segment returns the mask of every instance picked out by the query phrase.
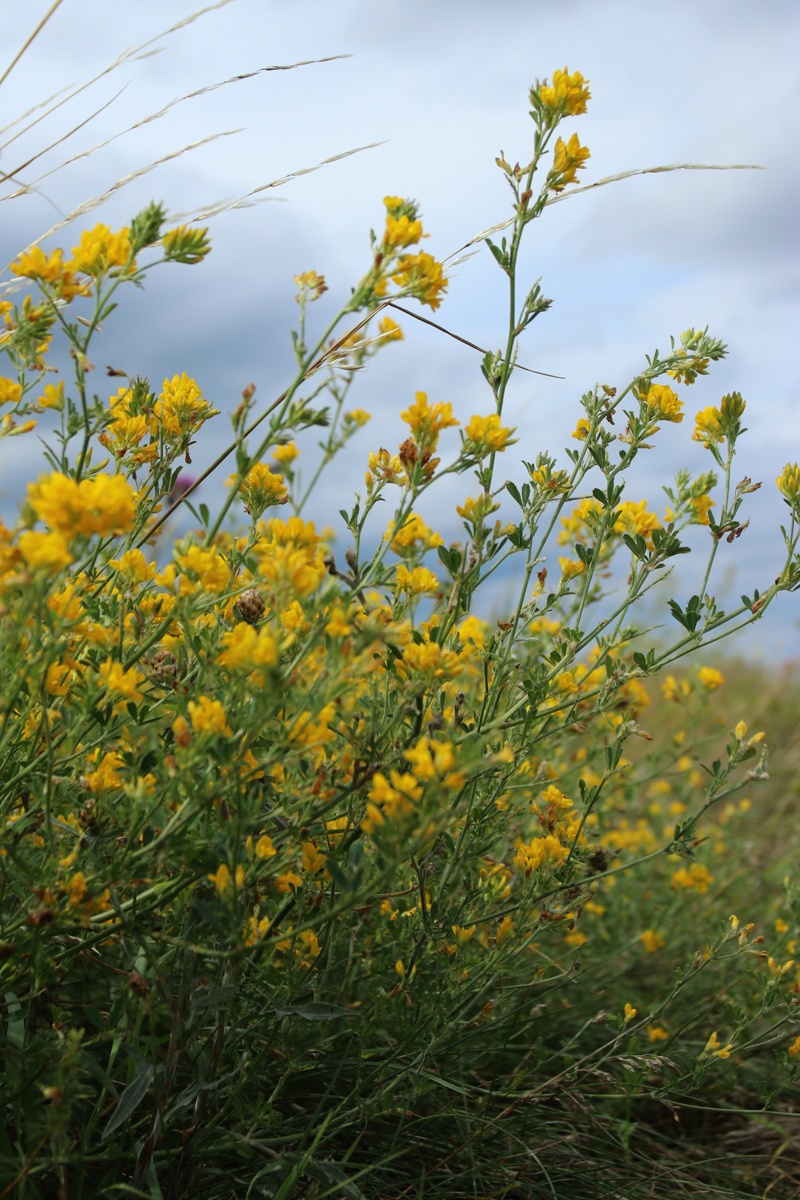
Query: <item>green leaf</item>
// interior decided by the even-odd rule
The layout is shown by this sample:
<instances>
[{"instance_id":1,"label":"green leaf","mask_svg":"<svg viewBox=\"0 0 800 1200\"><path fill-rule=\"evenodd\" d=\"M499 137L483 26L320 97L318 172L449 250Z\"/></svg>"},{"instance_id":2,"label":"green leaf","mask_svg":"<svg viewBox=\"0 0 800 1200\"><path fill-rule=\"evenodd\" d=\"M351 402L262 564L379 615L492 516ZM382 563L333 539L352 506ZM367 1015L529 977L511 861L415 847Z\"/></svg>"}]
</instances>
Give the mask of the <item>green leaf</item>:
<instances>
[{"instance_id":1,"label":"green leaf","mask_svg":"<svg viewBox=\"0 0 800 1200\"><path fill-rule=\"evenodd\" d=\"M103 1140L107 1139L136 1109L145 1096L153 1081L154 1071L152 1064L142 1061L139 1066L139 1071L136 1077L125 1089L102 1135Z\"/></svg>"},{"instance_id":2,"label":"green leaf","mask_svg":"<svg viewBox=\"0 0 800 1200\"><path fill-rule=\"evenodd\" d=\"M320 1002L312 1002L306 1005L292 1005L279 1007L274 1010L276 1017L281 1018L292 1016L297 1016L304 1020L313 1022L333 1020L343 1017L354 1019L358 1017L358 1013L350 1009Z\"/></svg>"},{"instance_id":3,"label":"green leaf","mask_svg":"<svg viewBox=\"0 0 800 1200\"><path fill-rule=\"evenodd\" d=\"M19 1000L14 992L6 992L5 999L8 1009L9 1018L7 1026L6 1041L7 1045L17 1050L23 1050L25 1041L25 1022Z\"/></svg>"}]
</instances>

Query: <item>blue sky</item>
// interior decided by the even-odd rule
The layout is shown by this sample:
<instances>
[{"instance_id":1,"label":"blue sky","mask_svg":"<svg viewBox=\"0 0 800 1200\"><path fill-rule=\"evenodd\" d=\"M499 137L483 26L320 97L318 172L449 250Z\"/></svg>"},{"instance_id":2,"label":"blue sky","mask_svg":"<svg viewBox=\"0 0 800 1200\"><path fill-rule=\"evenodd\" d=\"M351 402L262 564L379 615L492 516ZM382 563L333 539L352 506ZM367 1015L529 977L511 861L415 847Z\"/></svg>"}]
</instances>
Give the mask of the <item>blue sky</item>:
<instances>
[{"instance_id":1,"label":"blue sky","mask_svg":"<svg viewBox=\"0 0 800 1200\"><path fill-rule=\"evenodd\" d=\"M750 530L722 555L717 598L768 585L782 560L777 523L785 517L773 481L787 459L800 459L800 440L794 348L798 327L797 146L800 9L788 0L757 7L739 0L647 5L631 0L509 1L381 5L355 0L232 0L153 46L161 53L129 60L11 143L18 125L0 137L0 167L8 173L86 119L85 126L17 175L27 183L193 90L262 68L340 54L349 58L259 75L177 105L166 114L41 180L34 191L13 198L14 184L3 183L2 263L77 205L157 158L214 133L229 133L134 180L51 242L68 246L96 219L121 224L152 198L163 199L173 214L194 213L360 145L382 144L263 193L263 203L222 213L210 222L214 251L204 266L154 272L144 292L129 296L103 333L97 359L159 382L181 370L194 375L214 404L227 413L251 381L263 403L281 391L290 377L294 274L313 267L327 277L329 313L368 265L368 230L381 224L384 194L413 195L422 206L431 252L444 257L507 214L505 187L493 160L502 148L512 162L529 154L528 86L565 64L591 79L590 111L572 126L591 150L585 183L630 168L676 163L757 163L763 171L680 172L636 178L555 204L532 231L522 268L556 303L527 333L520 360L565 379L517 376L506 414L517 428L523 457L568 445L580 395L595 383L624 384L652 350L689 325L706 326L730 345L729 357L684 396L689 415L735 388L746 398L749 434L742 443L739 473L765 482L747 508ZM452 403L461 419L490 409L476 354L434 331L406 320L406 342L388 348L355 384L351 400L374 416L320 492L318 518L348 504L370 450L402 438L400 415L418 389ZM181 0L140 0L132 7L101 0L66 0L1 87L6 123L62 88L89 79L121 55L197 10ZM488 349L501 345L505 320L503 279L485 250L457 268L436 320ZM698 471L710 466L687 422L669 427L630 483L629 496L665 505L659 489L683 463ZM35 440L0 446L0 508L6 519L41 462ZM800 656L798 597L791 596L738 649ZM5 47L18 47L50 5L37 0L4 14ZM447 537L459 537L445 516L469 489L465 479L434 497L429 513ZM229 431L223 416L196 448L195 465L210 460ZM683 562L678 594L691 588L691 569ZM95 385L103 397L112 389L100 370Z\"/></svg>"}]
</instances>

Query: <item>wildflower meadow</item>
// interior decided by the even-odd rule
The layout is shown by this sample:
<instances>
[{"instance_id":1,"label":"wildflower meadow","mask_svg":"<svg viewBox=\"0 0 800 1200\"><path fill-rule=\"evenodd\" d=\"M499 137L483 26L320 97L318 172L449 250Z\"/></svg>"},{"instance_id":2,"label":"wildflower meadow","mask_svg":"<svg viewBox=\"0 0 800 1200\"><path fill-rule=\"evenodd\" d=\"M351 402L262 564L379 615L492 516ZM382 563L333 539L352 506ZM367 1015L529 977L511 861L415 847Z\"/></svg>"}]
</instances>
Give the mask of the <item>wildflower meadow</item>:
<instances>
[{"instance_id":1,"label":"wildflower meadow","mask_svg":"<svg viewBox=\"0 0 800 1200\"><path fill-rule=\"evenodd\" d=\"M31 245L10 264L1 297L0 435L44 439L46 462L0 537L0 952L3 1060L0 1197L52 1198L502 1198L798 1196L800 893L786 861L797 775L769 781L766 751L774 736L756 701L764 680L731 693L719 642L767 619L774 597L800 586L800 465L778 461L767 481L786 501L781 554L753 594L715 600L719 548L738 539L748 519L746 400L735 391L698 407L691 386L727 353L719 330L678 329L626 379L584 384L569 446L520 446L504 409L522 338L550 307L542 284L519 277L520 247L551 201L578 185L590 153L574 126L590 106L590 81L566 66L530 87L530 144L495 160L508 200L503 226L479 239L508 285L507 341L481 358L485 404L475 412L420 389L406 398L403 441L390 446L359 401L360 371L376 355L402 355L403 322L435 313L452 279L429 250L419 204L402 196L375 197L375 224L332 321L317 320L324 266L296 274L295 375L269 404L248 387L231 413L216 411L196 378L109 377L93 365L97 338L154 270L182 272L190 288L212 245L208 228L175 222L154 202L117 230L95 222L59 246ZM628 492L631 464L659 453L659 432L670 423L707 453L702 474L680 470L666 497ZM226 498L211 512L185 464L205 423L216 427ZM319 478L363 445L357 490L343 485L335 544L314 504ZM458 540L448 540L420 514L420 499L459 476ZM691 553L703 560L696 594L684 594L670 568ZM499 572L513 580L515 600L500 612L483 600ZM775 737L791 738L791 724L772 696ZM192 530L173 541L168 517L190 513ZM300 475L305 453L320 442L314 468ZM643 598L661 628L642 623Z\"/></svg>"}]
</instances>

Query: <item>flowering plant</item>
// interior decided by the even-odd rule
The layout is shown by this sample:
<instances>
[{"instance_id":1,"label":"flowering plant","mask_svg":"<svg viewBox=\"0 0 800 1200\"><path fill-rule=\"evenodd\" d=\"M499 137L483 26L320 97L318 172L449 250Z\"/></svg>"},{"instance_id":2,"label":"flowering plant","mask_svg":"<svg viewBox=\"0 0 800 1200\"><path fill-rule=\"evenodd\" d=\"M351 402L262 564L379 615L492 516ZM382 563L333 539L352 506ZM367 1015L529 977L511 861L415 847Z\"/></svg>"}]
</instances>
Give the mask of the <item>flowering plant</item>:
<instances>
[{"instance_id":1,"label":"flowering plant","mask_svg":"<svg viewBox=\"0 0 800 1200\"><path fill-rule=\"evenodd\" d=\"M166 227L166 212L154 203L118 232L98 224L71 251L29 249L11 267L27 289L22 302L3 301L2 434L24 437L44 410L58 415L46 452L50 470L30 486L15 528L0 527L2 639L0 968L7 1011L3 1173L24 1195L407 1195L424 1175L429 1195L528 1194L542 1176L560 1196L575 1182L575 1151L559 1138L574 1103L592 1106L603 1172L610 1172L622 1111L704 1094L724 1070L778 1054L781 1086L798 1072L795 963L762 953L763 936L704 898L733 860L725 835L749 807L737 793L766 776L763 735L737 720L720 755L704 771L695 712L724 682L715 666L663 679L663 702L686 717L663 745L649 746L646 679L764 614L776 595L799 585L800 467L789 463L777 481L789 509L785 560L774 581L725 614L708 592L719 544L739 537L750 481L731 483L745 402L735 393L696 414L694 432L716 467L695 478L680 471L663 517L625 494L625 474L666 422L683 422L686 389L726 352L707 331L687 330L622 386L599 385L583 395L572 448L501 469L515 438L503 411L522 333L550 305L536 284L518 301L517 264L525 229L576 179L590 153L562 124L587 110L588 81L565 70L530 89L534 152L526 166L496 160L513 197L509 236L487 246L510 284L507 345L483 358L489 411L468 416L420 391L404 412L405 440L367 453L364 491L342 514L348 537L343 566L306 512L317 477L370 420L346 402L355 370L403 335L386 308L401 298L437 308L448 284L442 263L418 246L425 235L417 204L389 195L365 272L333 321L313 334L312 306L328 285L314 270L298 275L297 375L258 417L252 388L232 415L234 471L214 517L180 477L200 427L219 414L185 373L162 384L129 377L105 402L90 394L90 343L125 288L162 263L200 264L210 249L206 229ZM678 638L655 641L632 623L633 605L655 587L691 525L708 529L711 549L699 594L669 603ZM464 533L450 545L418 512L421 498L450 474L472 479L458 513ZM152 547L171 511L190 503L198 524L161 566ZM493 623L479 606L485 583L516 566L517 601ZM296 464L307 430L324 429L320 467L304 491ZM44 383L54 336L70 344L75 379ZM708 1002L706 976L729 988L729 1006ZM628 582L615 594L611 566L624 557ZM528 1125L534 1105L546 1133L536 1145ZM681 929L697 913L704 932Z\"/></svg>"}]
</instances>

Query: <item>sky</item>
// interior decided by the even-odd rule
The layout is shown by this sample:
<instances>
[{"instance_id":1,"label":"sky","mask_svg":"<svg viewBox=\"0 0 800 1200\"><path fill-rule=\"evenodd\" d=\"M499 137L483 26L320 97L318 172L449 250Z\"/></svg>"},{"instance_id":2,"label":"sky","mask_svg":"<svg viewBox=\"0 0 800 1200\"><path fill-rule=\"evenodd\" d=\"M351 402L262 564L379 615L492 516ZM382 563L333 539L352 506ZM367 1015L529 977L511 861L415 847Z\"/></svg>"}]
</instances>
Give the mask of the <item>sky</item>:
<instances>
[{"instance_id":1,"label":"sky","mask_svg":"<svg viewBox=\"0 0 800 1200\"><path fill-rule=\"evenodd\" d=\"M131 290L103 330L95 361L148 377L157 391L163 379L186 370L226 415L250 382L264 405L292 379L291 328L296 322L294 274L312 268L325 275L330 290L311 314L320 321L333 315L369 264L369 229L382 227L384 194L415 197L430 236L424 248L442 259L509 214L509 194L494 161L501 149L512 163L530 157L529 86L560 68L582 71L593 91L588 113L569 126L591 150L584 184L630 169L672 164L758 164L759 171L678 171L637 177L565 199L533 226L521 261L524 282L538 279L555 304L523 337L519 361L563 379L516 374L504 414L520 440L504 460L508 477L522 480L520 461L549 448L563 464L582 395L597 382L621 387L687 326L707 327L729 345L729 356L684 395L687 420L662 429L656 450L640 457L626 494L664 512L663 488L683 464L698 472L711 467L710 455L690 439L693 413L737 389L749 406L736 475L764 482L747 503L748 531L718 555L717 600L729 602L771 583L784 558L778 524L787 518L773 481L786 462L800 458L795 356L800 300L797 220L800 11L794 0L641 3L637 0L514 0L369 4L362 0L230 0L106 71L122 55L198 11L183 0L65 0L2 85L4 126L59 91L105 75L49 115L41 108L0 136L0 167L6 174L0 250L3 264L79 205L130 175L132 180L45 244L70 246L97 220L120 226L152 199L162 199L173 216L195 215L358 147L373 146L259 193L250 207L231 206L208 221L214 249L205 264L154 271L142 292ZM323 523L353 499L371 449L396 447L404 436L400 413L420 390L452 404L461 421L491 408L478 353L411 319L403 321L405 342L387 347L354 383L349 400L373 416L323 482L310 514ZM448 294L434 319L488 350L503 344L506 319L504 279L484 247L452 271ZM784 659L800 657L800 604L797 594L783 598L730 649ZM9 521L28 481L42 470L41 447L33 433L0 446L0 516ZM465 477L444 486L422 510L449 541L460 537L454 508L471 489ZM23 44L52 0L31 0L3 12L4 53ZM209 426L193 453L195 471L211 461L229 432L225 414ZM668 593L688 599L701 559L686 555ZM175 104L161 118L114 136L187 94L253 71L257 74ZM204 142L144 174L140 170L186 145ZM115 389L99 368L93 384L104 399ZM313 462L314 431L301 442L301 462ZM202 497L213 508L222 486L209 482ZM692 543L705 552L709 534L699 530ZM492 603L506 603L502 580Z\"/></svg>"}]
</instances>

